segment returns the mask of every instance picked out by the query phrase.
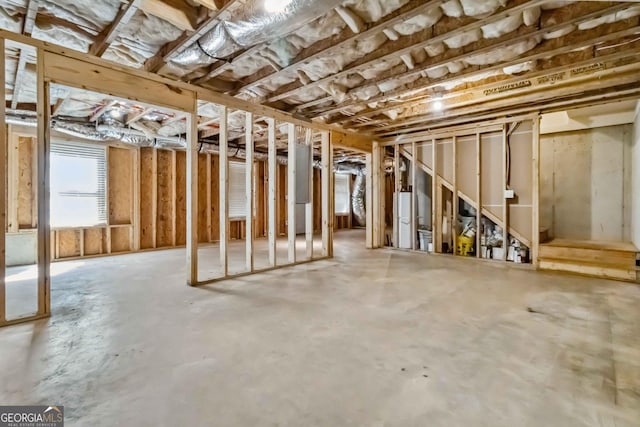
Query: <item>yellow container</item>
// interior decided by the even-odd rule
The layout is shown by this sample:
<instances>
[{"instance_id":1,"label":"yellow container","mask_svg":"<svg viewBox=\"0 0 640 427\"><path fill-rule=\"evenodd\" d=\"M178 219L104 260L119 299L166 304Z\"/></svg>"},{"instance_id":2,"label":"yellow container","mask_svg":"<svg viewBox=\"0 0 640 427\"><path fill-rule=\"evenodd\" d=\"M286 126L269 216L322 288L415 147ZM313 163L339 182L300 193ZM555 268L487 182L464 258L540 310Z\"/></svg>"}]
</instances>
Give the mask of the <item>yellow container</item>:
<instances>
[{"instance_id":1,"label":"yellow container","mask_svg":"<svg viewBox=\"0 0 640 427\"><path fill-rule=\"evenodd\" d=\"M457 237L457 251L458 255L469 256L473 252L475 241L476 239L461 235Z\"/></svg>"}]
</instances>

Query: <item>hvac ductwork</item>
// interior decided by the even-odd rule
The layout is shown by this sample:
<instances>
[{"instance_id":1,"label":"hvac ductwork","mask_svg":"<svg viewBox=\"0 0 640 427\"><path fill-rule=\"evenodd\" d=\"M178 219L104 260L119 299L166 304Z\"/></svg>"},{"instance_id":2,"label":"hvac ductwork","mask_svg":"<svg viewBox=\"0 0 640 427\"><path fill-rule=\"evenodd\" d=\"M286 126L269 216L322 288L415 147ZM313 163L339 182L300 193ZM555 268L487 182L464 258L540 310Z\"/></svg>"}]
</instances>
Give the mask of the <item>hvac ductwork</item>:
<instances>
[{"instance_id":1,"label":"hvac ductwork","mask_svg":"<svg viewBox=\"0 0 640 427\"><path fill-rule=\"evenodd\" d=\"M363 173L361 173L356 175L352 197L352 209L357 225L362 226L366 225L365 193L366 189L366 175Z\"/></svg>"},{"instance_id":2,"label":"hvac ductwork","mask_svg":"<svg viewBox=\"0 0 640 427\"><path fill-rule=\"evenodd\" d=\"M271 12L265 9L265 0L247 0L242 7L236 8L226 20L221 20L214 28L204 35L194 44L171 60L179 65L209 64L219 59L224 59L241 49L249 47L291 33L308 22L327 13L332 9L340 5L343 0L290 0L282 12ZM286 4L288 0L273 0Z\"/></svg>"}]
</instances>

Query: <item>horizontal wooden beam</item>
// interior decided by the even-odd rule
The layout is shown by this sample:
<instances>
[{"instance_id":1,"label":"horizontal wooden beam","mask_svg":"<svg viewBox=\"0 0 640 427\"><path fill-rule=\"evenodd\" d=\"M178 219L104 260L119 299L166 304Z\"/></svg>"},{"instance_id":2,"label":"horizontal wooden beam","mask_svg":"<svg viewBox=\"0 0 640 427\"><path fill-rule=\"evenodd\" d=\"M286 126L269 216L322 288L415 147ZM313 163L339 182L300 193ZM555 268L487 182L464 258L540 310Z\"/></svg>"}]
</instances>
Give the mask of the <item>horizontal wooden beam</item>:
<instances>
[{"instance_id":1,"label":"horizontal wooden beam","mask_svg":"<svg viewBox=\"0 0 640 427\"><path fill-rule=\"evenodd\" d=\"M121 6L120 9L113 22L102 31L96 40L91 46L89 50L89 54L101 57L107 50L123 28L130 20L137 11L140 5L143 0L131 0L130 2Z\"/></svg>"}]
</instances>

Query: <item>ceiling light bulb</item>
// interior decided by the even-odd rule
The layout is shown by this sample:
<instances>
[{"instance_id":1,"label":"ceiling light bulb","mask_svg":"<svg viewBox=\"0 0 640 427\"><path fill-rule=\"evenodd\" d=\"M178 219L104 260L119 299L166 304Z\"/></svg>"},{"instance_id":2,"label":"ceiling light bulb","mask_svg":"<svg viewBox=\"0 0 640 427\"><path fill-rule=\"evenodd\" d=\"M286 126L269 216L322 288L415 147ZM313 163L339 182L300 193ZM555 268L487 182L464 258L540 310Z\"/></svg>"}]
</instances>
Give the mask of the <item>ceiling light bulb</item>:
<instances>
[{"instance_id":1,"label":"ceiling light bulb","mask_svg":"<svg viewBox=\"0 0 640 427\"><path fill-rule=\"evenodd\" d=\"M443 107L443 105L442 101L438 99L439 100L435 100L432 105L434 110L437 111L442 111Z\"/></svg>"},{"instance_id":2,"label":"ceiling light bulb","mask_svg":"<svg viewBox=\"0 0 640 427\"><path fill-rule=\"evenodd\" d=\"M292 0L265 0L265 10L270 13L280 13L284 12Z\"/></svg>"}]
</instances>

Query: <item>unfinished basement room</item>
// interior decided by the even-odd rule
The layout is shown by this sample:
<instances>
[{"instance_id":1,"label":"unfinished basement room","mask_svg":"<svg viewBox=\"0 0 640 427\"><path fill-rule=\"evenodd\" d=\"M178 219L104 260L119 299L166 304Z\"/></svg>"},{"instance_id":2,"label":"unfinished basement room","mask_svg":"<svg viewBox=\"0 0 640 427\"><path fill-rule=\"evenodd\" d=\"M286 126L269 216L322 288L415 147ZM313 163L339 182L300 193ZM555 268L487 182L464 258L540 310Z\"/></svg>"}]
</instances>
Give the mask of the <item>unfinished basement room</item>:
<instances>
[{"instance_id":1,"label":"unfinished basement room","mask_svg":"<svg viewBox=\"0 0 640 427\"><path fill-rule=\"evenodd\" d=\"M628 1L449 0L0 0L0 82L5 92L0 117L0 426L331 426L485 426L640 427L640 2Z\"/></svg>"}]
</instances>

